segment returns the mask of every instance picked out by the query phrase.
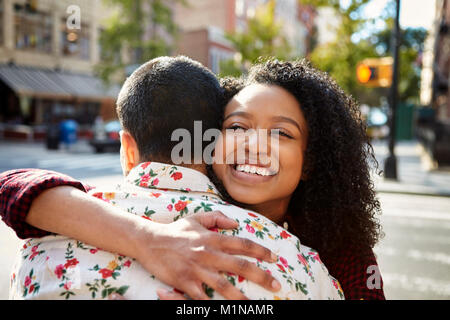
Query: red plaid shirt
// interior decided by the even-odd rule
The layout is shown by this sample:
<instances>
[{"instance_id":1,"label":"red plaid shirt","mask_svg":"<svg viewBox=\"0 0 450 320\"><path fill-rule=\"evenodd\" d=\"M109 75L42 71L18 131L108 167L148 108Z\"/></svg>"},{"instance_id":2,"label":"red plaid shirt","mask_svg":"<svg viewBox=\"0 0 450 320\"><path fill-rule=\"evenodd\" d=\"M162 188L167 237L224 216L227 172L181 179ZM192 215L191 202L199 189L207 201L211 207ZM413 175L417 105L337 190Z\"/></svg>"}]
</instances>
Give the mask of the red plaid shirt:
<instances>
[{"instance_id":1,"label":"red plaid shirt","mask_svg":"<svg viewBox=\"0 0 450 320\"><path fill-rule=\"evenodd\" d=\"M14 230L19 238L24 239L34 237L42 237L50 234L49 232L33 227L25 222L26 217L34 199L44 191L51 188L59 186L72 186L82 191L87 192L92 188L66 175L52 171L36 169L20 169L3 172L0 176L0 213L3 221ZM341 259L334 261L328 260L321 257L324 263L327 267L331 275L337 279L341 285L345 295L346 299L384 300L383 284L380 277L380 288L369 289L367 282L369 277L374 274L369 267L377 267L377 262L373 252L370 248L365 255L355 256L354 251L347 248L338 255Z\"/></svg>"}]
</instances>

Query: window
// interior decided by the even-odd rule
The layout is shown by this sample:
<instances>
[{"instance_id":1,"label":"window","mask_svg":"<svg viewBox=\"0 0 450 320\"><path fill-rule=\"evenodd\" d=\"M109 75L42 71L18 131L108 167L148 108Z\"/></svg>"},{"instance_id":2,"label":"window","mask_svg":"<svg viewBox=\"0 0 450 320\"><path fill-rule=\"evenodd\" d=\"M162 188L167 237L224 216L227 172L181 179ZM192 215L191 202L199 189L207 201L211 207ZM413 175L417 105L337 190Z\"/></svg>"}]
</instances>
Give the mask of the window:
<instances>
[{"instance_id":1,"label":"window","mask_svg":"<svg viewBox=\"0 0 450 320\"><path fill-rule=\"evenodd\" d=\"M236 16L241 17L243 17L245 12L245 1L243 0L236 0L235 5L235 10Z\"/></svg>"},{"instance_id":2,"label":"window","mask_svg":"<svg viewBox=\"0 0 450 320\"><path fill-rule=\"evenodd\" d=\"M14 4L14 11L15 39L16 48L22 50L32 50L50 53L52 49L52 18L50 14L38 11L34 6L28 4L24 5L18 4Z\"/></svg>"},{"instance_id":3,"label":"window","mask_svg":"<svg viewBox=\"0 0 450 320\"><path fill-rule=\"evenodd\" d=\"M226 61L234 58L234 53L214 47L209 48L209 58L210 68L214 73L219 74L220 72L220 65L222 61Z\"/></svg>"},{"instance_id":4,"label":"window","mask_svg":"<svg viewBox=\"0 0 450 320\"><path fill-rule=\"evenodd\" d=\"M81 29L68 29L66 23L66 19L63 19L61 25L61 53L65 56L86 60L90 60L90 46L89 27L85 24L81 24Z\"/></svg>"}]
</instances>

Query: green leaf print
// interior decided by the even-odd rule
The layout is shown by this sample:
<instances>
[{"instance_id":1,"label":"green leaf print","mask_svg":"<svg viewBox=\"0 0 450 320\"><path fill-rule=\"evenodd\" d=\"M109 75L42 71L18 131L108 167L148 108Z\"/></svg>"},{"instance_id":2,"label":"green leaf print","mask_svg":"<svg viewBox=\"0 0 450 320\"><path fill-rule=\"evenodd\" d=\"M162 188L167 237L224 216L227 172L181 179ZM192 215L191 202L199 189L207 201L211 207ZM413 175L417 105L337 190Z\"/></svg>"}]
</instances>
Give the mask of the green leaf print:
<instances>
[{"instance_id":1,"label":"green leaf print","mask_svg":"<svg viewBox=\"0 0 450 320\"><path fill-rule=\"evenodd\" d=\"M209 212L212 211L212 204L207 204L203 202L201 202L201 205L205 212Z\"/></svg>"},{"instance_id":2,"label":"green leaf print","mask_svg":"<svg viewBox=\"0 0 450 320\"><path fill-rule=\"evenodd\" d=\"M148 207L149 206L147 206L144 211L144 214L148 217L149 217L153 214L156 212L153 210L149 210Z\"/></svg>"},{"instance_id":3,"label":"green leaf print","mask_svg":"<svg viewBox=\"0 0 450 320\"><path fill-rule=\"evenodd\" d=\"M205 284L202 285L204 290L206 294L209 298L213 298L214 293L214 289L211 288Z\"/></svg>"},{"instance_id":4,"label":"green leaf print","mask_svg":"<svg viewBox=\"0 0 450 320\"><path fill-rule=\"evenodd\" d=\"M306 288L308 286L305 284L303 284L299 282L296 282L295 285L296 290L299 291L300 291L306 295L308 294L308 292Z\"/></svg>"}]
</instances>

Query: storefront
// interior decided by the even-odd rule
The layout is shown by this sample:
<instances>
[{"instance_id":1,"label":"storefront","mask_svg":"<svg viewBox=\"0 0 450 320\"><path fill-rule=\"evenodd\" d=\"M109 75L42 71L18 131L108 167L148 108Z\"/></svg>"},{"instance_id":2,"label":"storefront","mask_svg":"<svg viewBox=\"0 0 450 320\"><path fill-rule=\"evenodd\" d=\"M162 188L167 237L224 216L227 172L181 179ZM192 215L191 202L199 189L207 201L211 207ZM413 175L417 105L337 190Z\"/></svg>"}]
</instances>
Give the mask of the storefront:
<instances>
[{"instance_id":1,"label":"storefront","mask_svg":"<svg viewBox=\"0 0 450 320\"><path fill-rule=\"evenodd\" d=\"M22 67L14 65L0 65L0 99L2 106L0 112L0 123L3 129L3 138L16 137L18 135L5 133L11 131L15 127L20 128L20 131L28 132L28 139L37 139L45 137L45 131L48 124L56 123L66 119L74 119L80 126L80 133L89 132L96 117L100 115L107 119L115 116L114 108L119 89L117 86L106 88L100 80L93 76L54 70L29 67Z\"/></svg>"}]
</instances>

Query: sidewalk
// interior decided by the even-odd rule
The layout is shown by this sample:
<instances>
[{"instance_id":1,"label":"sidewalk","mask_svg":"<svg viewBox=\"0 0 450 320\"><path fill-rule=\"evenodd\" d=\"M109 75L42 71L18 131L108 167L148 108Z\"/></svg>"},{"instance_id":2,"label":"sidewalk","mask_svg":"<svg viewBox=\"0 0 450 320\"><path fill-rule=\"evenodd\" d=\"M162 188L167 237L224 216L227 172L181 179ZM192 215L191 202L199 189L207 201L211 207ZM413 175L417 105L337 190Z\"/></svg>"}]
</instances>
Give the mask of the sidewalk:
<instances>
[{"instance_id":1,"label":"sidewalk","mask_svg":"<svg viewBox=\"0 0 450 320\"><path fill-rule=\"evenodd\" d=\"M398 181L386 179L374 174L373 178L377 191L381 193L396 193L450 197L450 170L446 169L435 170L431 169L431 163L417 141L397 142L395 149L395 154L397 158L397 167ZM379 163L379 170L384 170L384 162L389 153L387 142L374 142L373 145L376 157Z\"/></svg>"}]
</instances>

